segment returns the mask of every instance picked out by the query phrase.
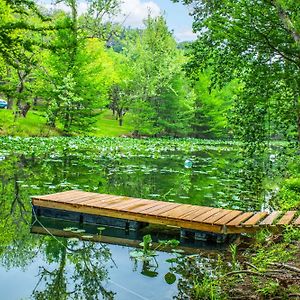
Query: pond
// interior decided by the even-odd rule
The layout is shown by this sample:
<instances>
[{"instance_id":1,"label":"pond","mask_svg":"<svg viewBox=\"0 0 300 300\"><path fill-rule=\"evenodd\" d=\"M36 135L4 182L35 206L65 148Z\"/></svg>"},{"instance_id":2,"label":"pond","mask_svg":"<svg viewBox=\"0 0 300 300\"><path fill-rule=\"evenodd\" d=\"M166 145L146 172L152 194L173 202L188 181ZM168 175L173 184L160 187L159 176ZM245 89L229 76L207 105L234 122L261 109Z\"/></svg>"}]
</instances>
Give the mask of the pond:
<instances>
[{"instance_id":1,"label":"pond","mask_svg":"<svg viewBox=\"0 0 300 300\"><path fill-rule=\"evenodd\" d=\"M242 170L243 161L237 152L238 145L231 142L208 141L191 139L145 139L138 140L114 138L54 138L50 139L36 138L11 138L7 137L0 140L0 184L1 191L0 252L1 256L0 281L2 296L6 299L171 299L182 292L178 283L181 278L174 265L182 262L182 256L175 252L167 252L157 251L155 258L143 260L134 259L130 254L133 248L128 246L74 239L52 235L43 235L31 233L31 209L30 196L51 193L73 189L191 204L241 209L259 210L266 204L262 186L262 177L254 174L255 170ZM248 180L254 177L258 180Z\"/></svg>"}]
</instances>

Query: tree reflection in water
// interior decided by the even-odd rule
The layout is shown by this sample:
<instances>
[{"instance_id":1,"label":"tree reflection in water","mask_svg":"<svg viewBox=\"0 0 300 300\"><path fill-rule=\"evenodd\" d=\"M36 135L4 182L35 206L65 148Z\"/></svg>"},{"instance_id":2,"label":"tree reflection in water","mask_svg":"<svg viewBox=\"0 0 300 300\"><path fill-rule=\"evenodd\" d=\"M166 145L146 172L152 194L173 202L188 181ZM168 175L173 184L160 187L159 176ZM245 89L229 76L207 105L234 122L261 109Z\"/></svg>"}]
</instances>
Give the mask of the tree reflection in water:
<instances>
[{"instance_id":1,"label":"tree reflection in water","mask_svg":"<svg viewBox=\"0 0 300 300\"><path fill-rule=\"evenodd\" d=\"M43 239L41 247L46 256L45 260L50 264L57 266L53 269L49 267L40 267L39 280L32 294L33 298L38 300L47 299L63 300L64 299L85 299L89 300L100 299L114 299L114 293L106 289L104 284L108 277L108 272L106 268L107 263L111 258L110 250L105 246L99 243L95 243L84 241L79 241L71 239L56 238L47 236Z\"/></svg>"}]
</instances>

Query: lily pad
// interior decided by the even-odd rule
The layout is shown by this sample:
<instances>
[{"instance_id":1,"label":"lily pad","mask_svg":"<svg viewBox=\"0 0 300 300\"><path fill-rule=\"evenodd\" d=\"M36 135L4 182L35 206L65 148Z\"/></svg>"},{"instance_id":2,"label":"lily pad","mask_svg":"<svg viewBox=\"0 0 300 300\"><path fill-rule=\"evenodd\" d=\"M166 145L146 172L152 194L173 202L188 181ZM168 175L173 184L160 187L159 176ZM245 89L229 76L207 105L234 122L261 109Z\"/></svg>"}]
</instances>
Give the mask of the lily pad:
<instances>
[{"instance_id":1,"label":"lily pad","mask_svg":"<svg viewBox=\"0 0 300 300\"><path fill-rule=\"evenodd\" d=\"M176 281L176 277L174 273L168 272L169 273L165 274L164 278L166 282L167 283L171 285L172 284Z\"/></svg>"},{"instance_id":2,"label":"lily pad","mask_svg":"<svg viewBox=\"0 0 300 300\"><path fill-rule=\"evenodd\" d=\"M66 231L70 231L70 232L78 229L75 227L67 227L62 230Z\"/></svg>"},{"instance_id":3,"label":"lily pad","mask_svg":"<svg viewBox=\"0 0 300 300\"><path fill-rule=\"evenodd\" d=\"M81 237L85 239L91 239L94 237L91 235L82 235Z\"/></svg>"}]
</instances>

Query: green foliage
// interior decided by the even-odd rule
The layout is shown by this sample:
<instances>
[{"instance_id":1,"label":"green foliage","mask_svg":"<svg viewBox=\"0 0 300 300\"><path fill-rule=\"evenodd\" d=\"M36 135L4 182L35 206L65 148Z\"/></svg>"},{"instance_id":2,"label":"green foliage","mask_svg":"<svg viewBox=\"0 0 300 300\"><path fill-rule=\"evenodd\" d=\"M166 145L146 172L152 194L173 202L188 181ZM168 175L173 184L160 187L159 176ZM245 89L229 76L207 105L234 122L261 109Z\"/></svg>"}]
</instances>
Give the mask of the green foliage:
<instances>
[{"instance_id":1,"label":"green foliage","mask_svg":"<svg viewBox=\"0 0 300 300\"><path fill-rule=\"evenodd\" d=\"M232 127L229 123L229 115L231 111L234 99L241 88L237 81L230 82L221 89L211 89L212 84L210 72L206 70L204 72L200 73L197 79L195 77L194 83L195 103L193 123L192 127L194 135L202 137L230 137L232 134Z\"/></svg>"},{"instance_id":2,"label":"green foliage","mask_svg":"<svg viewBox=\"0 0 300 300\"><path fill-rule=\"evenodd\" d=\"M286 179L282 182L281 187L278 193L273 201L280 209L287 210L298 209L300 206L300 178L298 177L296 178L290 178Z\"/></svg>"},{"instance_id":3,"label":"green foliage","mask_svg":"<svg viewBox=\"0 0 300 300\"><path fill-rule=\"evenodd\" d=\"M176 281L176 277L174 273L169 272L164 276L165 282L166 282L171 285L172 284Z\"/></svg>"},{"instance_id":4,"label":"green foliage","mask_svg":"<svg viewBox=\"0 0 300 300\"><path fill-rule=\"evenodd\" d=\"M293 226L287 226L284 231L283 236L284 242L288 244L292 244L298 242L296 241L300 241L300 229Z\"/></svg>"},{"instance_id":5,"label":"green foliage","mask_svg":"<svg viewBox=\"0 0 300 300\"><path fill-rule=\"evenodd\" d=\"M10 65L18 68L18 63L22 64L27 58L25 54L29 52L31 53L35 52L35 46L40 45L40 34L47 30L52 29L49 23L49 19L42 15L34 1L28 0L20 0L16 1L0 0L0 56Z\"/></svg>"},{"instance_id":6,"label":"green foliage","mask_svg":"<svg viewBox=\"0 0 300 300\"><path fill-rule=\"evenodd\" d=\"M272 244L271 246L267 247L261 247L257 248L255 255L253 255L252 259L252 263L259 268L260 271L265 271L271 263L277 262L281 262L281 263L289 261L293 256L296 253L296 249L290 249L287 245L283 243L284 244Z\"/></svg>"},{"instance_id":7,"label":"green foliage","mask_svg":"<svg viewBox=\"0 0 300 300\"><path fill-rule=\"evenodd\" d=\"M300 193L300 178L289 178L284 181L284 187L289 190L297 193Z\"/></svg>"},{"instance_id":8,"label":"green foliage","mask_svg":"<svg viewBox=\"0 0 300 300\"><path fill-rule=\"evenodd\" d=\"M134 75L133 79L135 88L134 92L136 100L131 105L131 110L134 129L140 134L180 135L189 132L189 122L191 115L192 103L193 99L190 99L189 88L185 81L181 70L181 66L184 60L181 53L176 47L176 43L172 35L169 31L163 17L152 18L149 16L145 23L146 29L133 42L129 42L127 53L128 57L132 60L133 64Z\"/></svg>"},{"instance_id":9,"label":"green foliage","mask_svg":"<svg viewBox=\"0 0 300 300\"><path fill-rule=\"evenodd\" d=\"M221 294L219 290L219 286L217 280L212 278L207 275L205 276L204 276L201 282L197 282L199 281L197 280L194 281L193 290L193 299L198 300L218 300L225 299L227 298L221 296Z\"/></svg>"},{"instance_id":10,"label":"green foliage","mask_svg":"<svg viewBox=\"0 0 300 300\"><path fill-rule=\"evenodd\" d=\"M180 274L181 276L178 282L179 293L174 299L193 299L198 300L202 299L213 300L220 300L231 299L226 295L225 286L225 282L222 279L220 271L220 266L217 266L217 263L214 259L210 260L207 259L202 256L192 255L193 256L181 257L176 267L174 268L176 272ZM224 261L222 261L222 267L224 267Z\"/></svg>"},{"instance_id":11,"label":"green foliage","mask_svg":"<svg viewBox=\"0 0 300 300\"><path fill-rule=\"evenodd\" d=\"M157 255L157 254L156 250L161 249L159 250L166 248L174 248L178 246L180 241L174 240L159 241L159 242L155 249L152 249L152 238L150 234L148 234L143 236L143 241L139 244L142 248L142 250L138 250L138 249L131 251L130 256L135 259L145 261L150 261L153 257ZM176 279L173 281L174 277L172 273L168 273L166 278L164 279L166 280L168 284L172 284ZM171 249L175 251L177 249ZM179 255L181 254L176 254Z\"/></svg>"},{"instance_id":12,"label":"green foliage","mask_svg":"<svg viewBox=\"0 0 300 300\"><path fill-rule=\"evenodd\" d=\"M260 294L265 297L269 297L276 296L280 290L280 285L277 281L273 280L269 280L265 282L264 282L262 287L261 285L263 284L260 282L258 282L257 290L259 294Z\"/></svg>"},{"instance_id":13,"label":"green foliage","mask_svg":"<svg viewBox=\"0 0 300 300\"><path fill-rule=\"evenodd\" d=\"M193 4L194 12L194 30L199 32L198 39L192 46L188 67L188 71L194 79L198 79L199 70L211 69L212 75L212 86L217 87L222 87L236 78L241 81L243 87L234 100L234 108L232 112L232 121L235 132L246 145L250 155L263 151L267 141L274 137L296 141L300 137L299 115L299 82L294 79L299 77L300 68L299 59L300 48L299 29L299 15L300 7L299 3L293 5L291 1L227 1L203 1L183 0L184 3Z\"/></svg>"},{"instance_id":14,"label":"green foliage","mask_svg":"<svg viewBox=\"0 0 300 300\"><path fill-rule=\"evenodd\" d=\"M237 270L239 267L237 259L238 251L237 245L235 244L231 244L229 247L231 254L231 259L232 257L231 261L232 267L233 270Z\"/></svg>"},{"instance_id":15,"label":"green foliage","mask_svg":"<svg viewBox=\"0 0 300 300\"><path fill-rule=\"evenodd\" d=\"M14 103L17 111L21 111L27 103L32 105L32 99L35 95L34 85L33 70L37 68L38 54L43 46L43 39L47 33L55 29L50 18L43 15L38 8L35 2L30 0L10 1L1 0L0 5L0 80L0 93L6 97L8 101L8 107L11 109Z\"/></svg>"},{"instance_id":16,"label":"green foliage","mask_svg":"<svg viewBox=\"0 0 300 300\"><path fill-rule=\"evenodd\" d=\"M261 229L263 230L259 230L255 235L255 242L257 245L262 247L270 237L273 234L267 229Z\"/></svg>"},{"instance_id":17,"label":"green foliage","mask_svg":"<svg viewBox=\"0 0 300 300\"><path fill-rule=\"evenodd\" d=\"M151 235L148 234L148 235L143 236L143 241L140 245L143 247L143 251L144 255L146 255L151 252L150 248L152 245L152 239Z\"/></svg>"},{"instance_id":18,"label":"green foliage","mask_svg":"<svg viewBox=\"0 0 300 300\"><path fill-rule=\"evenodd\" d=\"M87 42L79 38L77 24L77 15L68 16L60 13L56 18L56 22L66 24L74 24L72 26L58 30L53 37L53 46L55 51L44 52L43 67L37 75L41 83L40 95L47 100L47 112L49 125L55 127L58 120L62 124L63 130L67 135L73 132L85 132L89 130L91 126L95 121L94 117L97 110L104 106L108 79L106 71L106 66L110 64L105 60L107 56L104 50L104 45L93 38ZM70 6L76 10L76 3Z\"/></svg>"}]
</instances>

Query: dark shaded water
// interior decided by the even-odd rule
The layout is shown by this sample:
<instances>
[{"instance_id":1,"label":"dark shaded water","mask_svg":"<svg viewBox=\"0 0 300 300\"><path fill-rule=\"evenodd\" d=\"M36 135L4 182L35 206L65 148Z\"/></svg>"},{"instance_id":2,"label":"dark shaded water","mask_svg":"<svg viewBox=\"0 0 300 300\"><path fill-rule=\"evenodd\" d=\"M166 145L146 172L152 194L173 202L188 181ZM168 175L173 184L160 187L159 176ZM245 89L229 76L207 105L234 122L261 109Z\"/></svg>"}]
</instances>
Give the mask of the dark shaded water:
<instances>
[{"instance_id":1,"label":"dark shaded water","mask_svg":"<svg viewBox=\"0 0 300 300\"><path fill-rule=\"evenodd\" d=\"M165 260L175 256L171 253L159 252L155 259L150 261L138 261L130 258L130 247L74 240L65 238L33 234L30 233L31 219L31 211L30 196L74 189L161 200L210 206L251 209L260 209L263 199L258 182L249 184L240 170L240 162L233 147L226 149L222 146L200 151L166 151L150 155L143 151L135 151L126 156L90 155L79 149L77 153L65 151L59 154L50 151L43 154L27 153L28 148L22 152L19 144L18 151L6 150L0 151L0 187L1 195L0 204L1 208L0 235L0 283L2 299L170 299L178 294L177 284L180 275L175 273L177 280L172 284L168 284L164 277L174 266ZM192 161L192 166L188 168L186 160Z\"/></svg>"}]
</instances>

